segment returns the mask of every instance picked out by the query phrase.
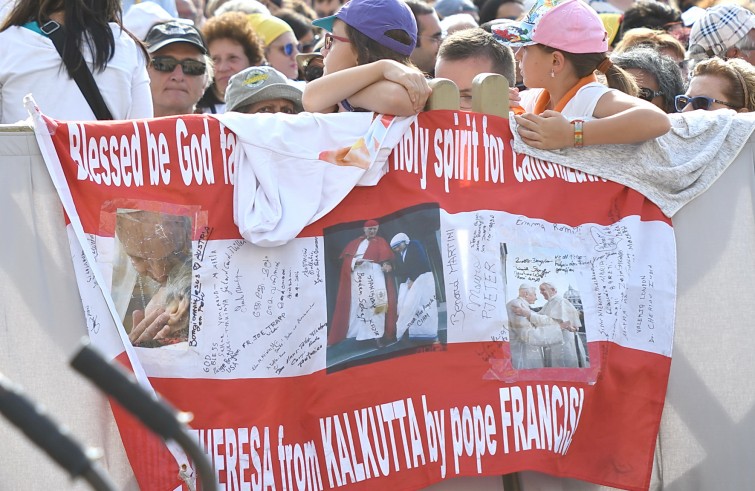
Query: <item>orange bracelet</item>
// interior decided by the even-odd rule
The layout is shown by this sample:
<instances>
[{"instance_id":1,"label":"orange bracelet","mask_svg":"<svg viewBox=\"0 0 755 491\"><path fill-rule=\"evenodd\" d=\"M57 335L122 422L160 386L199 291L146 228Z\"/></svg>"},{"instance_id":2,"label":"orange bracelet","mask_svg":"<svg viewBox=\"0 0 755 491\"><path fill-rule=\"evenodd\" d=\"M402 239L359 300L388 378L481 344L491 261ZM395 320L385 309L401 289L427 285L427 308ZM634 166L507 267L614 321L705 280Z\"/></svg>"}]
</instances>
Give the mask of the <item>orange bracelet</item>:
<instances>
[{"instance_id":1,"label":"orange bracelet","mask_svg":"<svg viewBox=\"0 0 755 491\"><path fill-rule=\"evenodd\" d=\"M577 119L571 122L574 126L574 147L578 148L582 148L584 145L584 139L583 128L584 120Z\"/></svg>"}]
</instances>

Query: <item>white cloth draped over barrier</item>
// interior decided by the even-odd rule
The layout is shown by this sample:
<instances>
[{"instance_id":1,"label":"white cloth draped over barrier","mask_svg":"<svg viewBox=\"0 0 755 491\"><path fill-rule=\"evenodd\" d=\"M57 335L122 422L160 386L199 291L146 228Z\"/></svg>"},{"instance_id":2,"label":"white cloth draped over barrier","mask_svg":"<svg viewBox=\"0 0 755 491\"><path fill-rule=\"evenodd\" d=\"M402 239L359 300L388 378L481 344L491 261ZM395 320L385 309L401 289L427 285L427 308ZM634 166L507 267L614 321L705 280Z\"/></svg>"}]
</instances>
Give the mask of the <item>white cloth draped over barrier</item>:
<instances>
[{"instance_id":1,"label":"white cloth draped over barrier","mask_svg":"<svg viewBox=\"0 0 755 491\"><path fill-rule=\"evenodd\" d=\"M555 150L539 150L525 144L514 129L515 123L511 119L512 133L515 139L513 146L515 151L567 166L623 184L643 194L661 208L665 215L671 217L681 208L709 188L740 152L746 153L745 145L755 129L755 113L737 113L732 110L697 111L681 114L671 114L672 128L666 135L642 144L605 145Z\"/></svg>"},{"instance_id":2,"label":"white cloth draped over barrier","mask_svg":"<svg viewBox=\"0 0 755 491\"><path fill-rule=\"evenodd\" d=\"M755 480L755 469L747 460L755 451L755 441L750 437L755 413L755 395L749 388L755 363L748 355L750 322L755 314L755 305L737 291L747 292L755 280L755 170L754 159L755 143L750 139L734 161L708 191L682 209L674 218L678 255L678 287L676 339L666 406L658 440L652 489L748 489ZM0 178L4 238L0 252L0 287L3 291L0 307L0 372L25 387L28 393L86 444L104 449L103 464L120 489L133 490L136 486L105 399L66 366L76 340L87 332L76 289L60 204L47 174L31 131L0 133ZM6 489L88 489L83 483L72 483L68 477L1 418L3 440L0 479ZM594 490L611 488L531 473L520 474L524 490ZM456 490L502 490L501 478L465 478L434 485L433 489Z\"/></svg>"},{"instance_id":3,"label":"white cloth draped over barrier","mask_svg":"<svg viewBox=\"0 0 755 491\"><path fill-rule=\"evenodd\" d=\"M323 134L329 137L314 141L303 138L300 142L290 142L290 135L305 131L307 120L272 114L259 115L265 120L265 134L250 130L241 113L229 113L217 116L219 120L237 135L237 184L234 188L234 220L242 236L251 243L265 247L274 247L285 243L297 236L305 226L317 220L335 207L354 186L374 186L385 173L387 157L415 118L384 117L368 120L362 112L343 116L320 115L318 125L327 129ZM352 147L332 151L343 139L356 142ZM275 167L267 165L270 159L261 156L274 154ZM288 149L282 154L280 148Z\"/></svg>"}]
</instances>

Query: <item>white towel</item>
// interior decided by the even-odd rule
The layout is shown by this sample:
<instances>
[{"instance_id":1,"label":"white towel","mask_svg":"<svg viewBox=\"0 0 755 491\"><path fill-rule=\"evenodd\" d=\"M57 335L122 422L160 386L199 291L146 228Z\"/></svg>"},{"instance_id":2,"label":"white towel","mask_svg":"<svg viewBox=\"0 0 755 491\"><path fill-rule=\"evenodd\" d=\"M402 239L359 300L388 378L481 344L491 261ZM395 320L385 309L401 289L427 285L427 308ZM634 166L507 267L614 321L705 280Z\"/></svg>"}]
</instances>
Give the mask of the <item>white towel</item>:
<instances>
[{"instance_id":1,"label":"white towel","mask_svg":"<svg viewBox=\"0 0 755 491\"><path fill-rule=\"evenodd\" d=\"M729 109L712 111L695 111L670 115L673 128L665 135L641 144L596 145L580 148L569 148L553 151L536 149L524 143L516 130L516 123L512 117L510 122L515 141L513 151L563 165L623 184L641 193L661 208L666 216L671 217L686 204L709 188L734 160L747 142L755 127L755 113L737 113Z\"/></svg>"},{"instance_id":2,"label":"white towel","mask_svg":"<svg viewBox=\"0 0 755 491\"><path fill-rule=\"evenodd\" d=\"M404 118L363 113L315 114L304 113L294 116L275 114L254 114L227 113L216 117L237 135L237 144L234 154L236 165L234 195L234 220L244 238L259 246L272 247L284 244L298 235L303 228L329 212L356 186L375 185L386 172L387 157L416 117Z\"/></svg>"}]
</instances>

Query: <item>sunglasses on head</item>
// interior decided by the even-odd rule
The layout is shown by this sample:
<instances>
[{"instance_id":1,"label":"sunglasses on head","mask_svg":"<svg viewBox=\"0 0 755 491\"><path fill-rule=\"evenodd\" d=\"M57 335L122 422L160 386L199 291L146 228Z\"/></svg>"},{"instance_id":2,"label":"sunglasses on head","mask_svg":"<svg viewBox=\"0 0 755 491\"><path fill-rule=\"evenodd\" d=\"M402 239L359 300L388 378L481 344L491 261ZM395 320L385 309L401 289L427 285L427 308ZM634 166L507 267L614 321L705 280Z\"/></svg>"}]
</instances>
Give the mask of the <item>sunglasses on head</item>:
<instances>
[{"instance_id":1,"label":"sunglasses on head","mask_svg":"<svg viewBox=\"0 0 755 491\"><path fill-rule=\"evenodd\" d=\"M693 109L698 110L698 109L709 110L713 103L718 103L734 109L738 109L737 106L727 102L704 96L690 97L686 95L677 95L675 98L675 107L677 112L681 112L685 109L687 105L691 104Z\"/></svg>"},{"instance_id":2,"label":"sunglasses on head","mask_svg":"<svg viewBox=\"0 0 755 491\"><path fill-rule=\"evenodd\" d=\"M640 87L639 90L638 97L644 100L649 102L656 97L663 95L663 91L654 91L646 87Z\"/></svg>"},{"instance_id":3,"label":"sunglasses on head","mask_svg":"<svg viewBox=\"0 0 755 491\"><path fill-rule=\"evenodd\" d=\"M326 33L323 48L325 49L329 49L333 46L333 41L336 40L341 42L350 43L350 40L347 38L335 35L331 33Z\"/></svg>"},{"instance_id":4,"label":"sunglasses on head","mask_svg":"<svg viewBox=\"0 0 755 491\"><path fill-rule=\"evenodd\" d=\"M167 56L160 56L152 59L151 64L154 69L160 72L171 73L177 65L180 65L183 73L190 76L197 76L205 74L207 68L205 63L201 61L190 59L178 60L175 58Z\"/></svg>"}]
</instances>

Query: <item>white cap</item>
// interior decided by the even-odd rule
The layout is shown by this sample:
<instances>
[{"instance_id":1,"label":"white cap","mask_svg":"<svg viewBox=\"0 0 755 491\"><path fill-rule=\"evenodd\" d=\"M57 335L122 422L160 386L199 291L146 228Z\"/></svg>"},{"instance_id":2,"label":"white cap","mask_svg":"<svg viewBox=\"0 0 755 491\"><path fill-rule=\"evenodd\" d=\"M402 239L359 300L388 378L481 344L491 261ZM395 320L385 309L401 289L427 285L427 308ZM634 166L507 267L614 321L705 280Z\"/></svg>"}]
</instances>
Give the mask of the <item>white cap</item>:
<instances>
[{"instance_id":1,"label":"white cap","mask_svg":"<svg viewBox=\"0 0 755 491\"><path fill-rule=\"evenodd\" d=\"M168 12L155 2L150 1L146 1L133 5L123 17L123 25L137 37L141 40L144 40L151 27L158 23L175 19Z\"/></svg>"}]
</instances>

